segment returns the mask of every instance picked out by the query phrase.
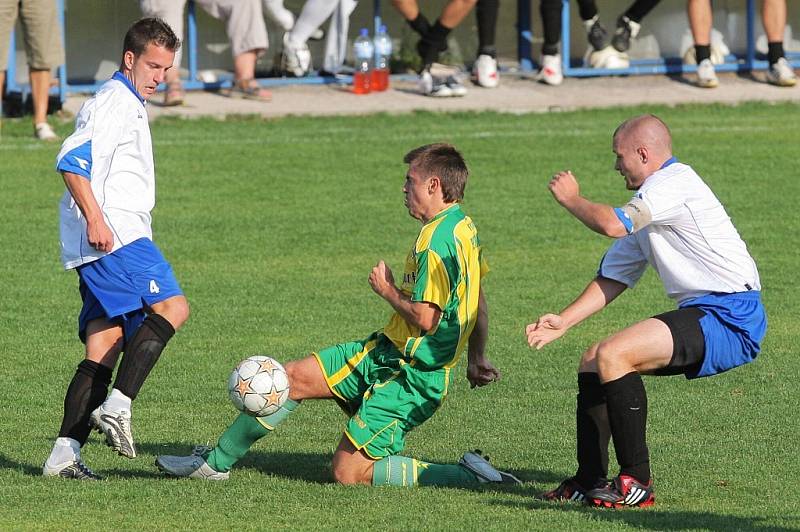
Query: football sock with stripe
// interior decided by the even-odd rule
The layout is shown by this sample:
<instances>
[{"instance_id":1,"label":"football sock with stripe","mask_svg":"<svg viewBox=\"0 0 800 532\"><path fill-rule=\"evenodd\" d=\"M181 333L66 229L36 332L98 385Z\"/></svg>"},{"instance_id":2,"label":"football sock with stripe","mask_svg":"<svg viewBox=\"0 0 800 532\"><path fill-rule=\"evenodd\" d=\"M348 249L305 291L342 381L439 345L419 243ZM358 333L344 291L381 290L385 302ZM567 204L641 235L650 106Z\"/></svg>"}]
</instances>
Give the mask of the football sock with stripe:
<instances>
[{"instance_id":1,"label":"football sock with stripe","mask_svg":"<svg viewBox=\"0 0 800 532\"><path fill-rule=\"evenodd\" d=\"M78 365L76 371L65 395L64 404L64 414L58 436L62 438L70 438L78 442L82 446L87 440L90 432L89 419L91 412L101 404L106 397L112 374L112 369L90 360L83 360Z\"/></svg>"},{"instance_id":2,"label":"football sock with stripe","mask_svg":"<svg viewBox=\"0 0 800 532\"><path fill-rule=\"evenodd\" d=\"M576 431L578 470L574 479L587 490L595 486L598 482L606 479L608 472L608 447L611 435L606 404L606 395L597 373L581 372L578 376L578 388L576 418Z\"/></svg>"},{"instance_id":3,"label":"football sock with stripe","mask_svg":"<svg viewBox=\"0 0 800 532\"><path fill-rule=\"evenodd\" d=\"M647 398L642 379L637 372L631 372L618 379L604 384L606 396L609 421L618 463L620 467L620 473L634 477L643 484L647 484L650 479L649 456L646 439Z\"/></svg>"},{"instance_id":4,"label":"football sock with stripe","mask_svg":"<svg viewBox=\"0 0 800 532\"><path fill-rule=\"evenodd\" d=\"M372 486L402 486L406 487L425 486L473 487L479 484L477 477L471 472L460 465L448 464L436 464L420 461L409 457L394 455L382 459L374 463Z\"/></svg>"},{"instance_id":5,"label":"football sock with stripe","mask_svg":"<svg viewBox=\"0 0 800 532\"><path fill-rule=\"evenodd\" d=\"M268 416L257 418L241 413L220 437L216 446L205 458L209 466L217 472L228 472L235 463L245 455L254 443L271 432L296 409L300 402L288 399L278 411Z\"/></svg>"},{"instance_id":6,"label":"football sock with stripe","mask_svg":"<svg viewBox=\"0 0 800 532\"><path fill-rule=\"evenodd\" d=\"M113 386L132 400L136 398L144 382L158 360L167 343L175 333L175 330L168 320L158 314L150 314L143 322L130 341L125 347L124 354Z\"/></svg>"}]
</instances>

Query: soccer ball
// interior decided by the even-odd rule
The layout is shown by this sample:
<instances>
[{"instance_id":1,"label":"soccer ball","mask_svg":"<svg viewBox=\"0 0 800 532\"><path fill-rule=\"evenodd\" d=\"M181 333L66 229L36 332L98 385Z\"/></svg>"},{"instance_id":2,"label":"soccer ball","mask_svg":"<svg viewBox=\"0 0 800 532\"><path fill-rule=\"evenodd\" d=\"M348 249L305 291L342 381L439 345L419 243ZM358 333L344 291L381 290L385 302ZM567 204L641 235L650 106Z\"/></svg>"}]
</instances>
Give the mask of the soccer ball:
<instances>
[{"instance_id":1,"label":"soccer ball","mask_svg":"<svg viewBox=\"0 0 800 532\"><path fill-rule=\"evenodd\" d=\"M287 374L283 366L271 357L256 355L241 361L233 371L228 382L229 397L237 409L249 415L257 417L267 416L276 412L285 402L289 396L289 382Z\"/></svg>"}]
</instances>

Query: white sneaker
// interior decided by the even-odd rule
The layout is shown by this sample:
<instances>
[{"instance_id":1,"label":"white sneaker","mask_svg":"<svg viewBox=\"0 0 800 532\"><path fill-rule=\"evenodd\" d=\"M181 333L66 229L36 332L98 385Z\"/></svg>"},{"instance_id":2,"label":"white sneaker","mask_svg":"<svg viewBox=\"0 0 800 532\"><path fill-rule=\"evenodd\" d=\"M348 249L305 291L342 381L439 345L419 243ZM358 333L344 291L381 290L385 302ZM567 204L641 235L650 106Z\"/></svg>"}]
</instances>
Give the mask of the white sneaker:
<instances>
[{"instance_id":1,"label":"white sneaker","mask_svg":"<svg viewBox=\"0 0 800 532\"><path fill-rule=\"evenodd\" d=\"M121 455L130 458L136 458L136 451L131 430L131 412L128 410L121 410L118 412L104 409L104 405L101 405L93 411L90 417L90 425L106 436L106 443Z\"/></svg>"},{"instance_id":2,"label":"white sneaker","mask_svg":"<svg viewBox=\"0 0 800 532\"><path fill-rule=\"evenodd\" d=\"M703 59L697 67L697 85L702 88L713 88L717 87L719 83L714 66L710 59Z\"/></svg>"},{"instance_id":3,"label":"white sneaker","mask_svg":"<svg viewBox=\"0 0 800 532\"><path fill-rule=\"evenodd\" d=\"M42 122L34 125L34 135L37 139L45 141L54 141L59 139L59 138L54 131L50 125L46 122Z\"/></svg>"},{"instance_id":4,"label":"white sneaker","mask_svg":"<svg viewBox=\"0 0 800 532\"><path fill-rule=\"evenodd\" d=\"M451 94L450 95L454 97L463 97L468 93L467 88L463 84L458 77L452 75L447 77L443 84L450 89Z\"/></svg>"},{"instance_id":5,"label":"white sneaker","mask_svg":"<svg viewBox=\"0 0 800 532\"><path fill-rule=\"evenodd\" d=\"M303 77L307 75L311 68L311 53L306 44L298 45L293 44L289 38L289 33L285 33L283 40L283 48L281 54L281 70L296 77Z\"/></svg>"},{"instance_id":6,"label":"white sneaker","mask_svg":"<svg viewBox=\"0 0 800 532\"><path fill-rule=\"evenodd\" d=\"M489 55L484 54L479 56L473 65L472 74L472 81L479 86L487 88L494 88L498 86L499 82L497 63L496 59Z\"/></svg>"},{"instance_id":7,"label":"white sneaker","mask_svg":"<svg viewBox=\"0 0 800 532\"><path fill-rule=\"evenodd\" d=\"M563 82L563 76L560 53L555 55L542 55L542 65L537 77L538 80L549 85L558 86Z\"/></svg>"},{"instance_id":8,"label":"white sneaker","mask_svg":"<svg viewBox=\"0 0 800 532\"><path fill-rule=\"evenodd\" d=\"M467 469L476 475L478 480L482 483L522 484L520 480L510 473L500 471L495 468L489 463L488 458L483 456L479 450L464 453L458 464Z\"/></svg>"},{"instance_id":9,"label":"white sneaker","mask_svg":"<svg viewBox=\"0 0 800 532\"><path fill-rule=\"evenodd\" d=\"M103 480L100 476L91 471L78 457L63 463L51 466L47 461L43 466L43 476L48 477L57 477L84 480Z\"/></svg>"},{"instance_id":10,"label":"white sneaker","mask_svg":"<svg viewBox=\"0 0 800 532\"><path fill-rule=\"evenodd\" d=\"M424 70L420 75L417 83L420 94L433 97L449 97L453 96L453 89L445 82L433 76L429 70Z\"/></svg>"},{"instance_id":11,"label":"white sneaker","mask_svg":"<svg viewBox=\"0 0 800 532\"><path fill-rule=\"evenodd\" d=\"M790 63L786 59L785 57L782 57L767 70L766 77L768 83L778 86L785 87L791 87L796 85L797 81L797 77Z\"/></svg>"},{"instance_id":12,"label":"white sneaker","mask_svg":"<svg viewBox=\"0 0 800 532\"><path fill-rule=\"evenodd\" d=\"M158 456L155 463L159 470L171 476L177 477L207 480L226 480L230 477L230 472L218 472L211 468L202 455L211 449L206 446L195 446L190 456Z\"/></svg>"}]
</instances>

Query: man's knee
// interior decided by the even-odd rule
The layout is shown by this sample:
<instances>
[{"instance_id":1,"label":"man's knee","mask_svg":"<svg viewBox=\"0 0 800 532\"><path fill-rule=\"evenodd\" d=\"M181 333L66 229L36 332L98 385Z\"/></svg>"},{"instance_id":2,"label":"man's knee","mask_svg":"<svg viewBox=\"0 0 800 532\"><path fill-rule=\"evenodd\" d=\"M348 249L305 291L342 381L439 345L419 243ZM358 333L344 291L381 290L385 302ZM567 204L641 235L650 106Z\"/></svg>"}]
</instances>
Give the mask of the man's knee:
<instances>
[{"instance_id":1,"label":"man's knee","mask_svg":"<svg viewBox=\"0 0 800 532\"><path fill-rule=\"evenodd\" d=\"M579 365L579 372L588 372L597 373L598 369L597 360L597 352L600 345L601 344L597 343L589 347L582 355Z\"/></svg>"},{"instance_id":2,"label":"man's knee","mask_svg":"<svg viewBox=\"0 0 800 532\"><path fill-rule=\"evenodd\" d=\"M351 461L339 458L338 452L334 457L332 471L334 479L337 483L344 485L357 485L361 484L372 485L372 464L366 465L359 463L354 464Z\"/></svg>"},{"instance_id":3,"label":"man's knee","mask_svg":"<svg viewBox=\"0 0 800 532\"><path fill-rule=\"evenodd\" d=\"M190 314L190 308L187 299L183 296L175 296L159 303L153 306L153 310L167 320L172 326L176 330L182 326L188 319Z\"/></svg>"}]
</instances>

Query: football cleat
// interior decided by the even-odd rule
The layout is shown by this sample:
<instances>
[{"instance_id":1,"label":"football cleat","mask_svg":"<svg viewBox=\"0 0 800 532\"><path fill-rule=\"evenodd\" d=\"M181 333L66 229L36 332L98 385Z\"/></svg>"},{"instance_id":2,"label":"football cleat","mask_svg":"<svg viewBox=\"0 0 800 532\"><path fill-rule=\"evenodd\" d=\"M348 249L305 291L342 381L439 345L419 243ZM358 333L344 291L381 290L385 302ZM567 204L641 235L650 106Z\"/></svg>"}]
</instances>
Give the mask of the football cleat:
<instances>
[{"instance_id":1,"label":"football cleat","mask_svg":"<svg viewBox=\"0 0 800 532\"><path fill-rule=\"evenodd\" d=\"M418 81L418 89L421 95L436 97L449 97L453 96L453 89L445 82L433 76L430 71L431 70L426 69L421 72Z\"/></svg>"},{"instance_id":2,"label":"football cleat","mask_svg":"<svg viewBox=\"0 0 800 532\"><path fill-rule=\"evenodd\" d=\"M83 480L103 480L100 476L91 471L79 458L77 458L64 463L52 466L45 462L43 466L43 476L48 477L56 477Z\"/></svg>"},{"instance_id":3,"label":"football cleat","mask_svg":"<svg viewBox=\"0 0 800 532\"><path fill-rule=\"evenodd\" d=\"M537 496L536 499L547 501L567 501L586 502L586 491L573 477L563 480L555 489L543 493ZM600 485L604 486L608 482L604 482Z\"/></svg>"},{"instance_id":4,"label":"football cleat","mask_svg":"<svg viewBox=\"0 0 800 532\"><path fill-rule=\"evenodd\" d=\"M283 46L280 63L282 72L289 74L295 77L304 77L311 71L311 55L310 51L305 43L298 45L293 43L289 37L289 33L285 33L283 39Z\"/></svg>"},{"instance_id":5,"label":"football cleat","mask_svg":"<svg viewBox=\"0 0 800 532\"><path fill-rule=\"evenodd\" d=\"M651 479L646 486L629 475L619 475L604 487L593 489L586 493L586 497L590 505L598 507L613 508L636 507L646 507L654 504L655 500Z\"/></svg>"},{"instance_id":6,"label":"football cleat","mask_svg":"<svg viewBox=\"0 0 800 532\"><path fill-rule=\"evenodd\" d=\"M623 15L618 18L616 30L612 40L612 44L613 48L620 52L627 52L630 47L630 41L637 36L641 28L640 24Z\"/></svg>"},{"instance_id":7,"label":"football cleat","mask_svg":"<svg viewBox=\"0 0 800 532\"><path fill-rule=\"evenodd\" d=\"M484 54L479 55L473 66L471 79L476 84L482 87L489 88L494 88L498 86L499 82L497 63L496 59L489 55Z\"/></svg>"},{"instance_id":8,"label":"football cleat","mask_svg":"<svg viewBox=\"0 0 800 532\"><path fill-rule=\"evenodd\" d=\"M93 411L90 417L90 425L99 432L105 435L107 444L121 455L130 458L136 458L136 451L131 430L131 412L128 410L121 410L118 412L104 409L103 405L101 405Z\"/></svg>"},{"instance_id":9,"label":"football cleat","mask_svg":"<svg viewBox=\"0 0 800 532\"><path fill-rule=\"evenodd\" d=\"M538 80L546 84L555 86L560 85L563 81L563 75L561 63L561 56L558 54L554 55L542 55L542 65L537 77Z\"/></svg>"},{"instance_id":10,"label":"football cleat","mask_svg":"<svg viewBox=\"0 0 800 532\"><path fill-rule=\"evenodd\" d=\"M218 472L209 466L204 457L212 448L202 445L194 446L191 456L176 456L162 455L157 457L155 463L159 470L170 476L181 478L188 478L217 481L226 480L230 477L230 472Z\"/></svg>"},{"instance_id":11,"label":"football cleat","mask_svg":"<svg viewBox=\"0 0 800 532\"><path fill-rule=\"evenodd\" d=\"M710 59L704 59L697 65L697 86L704 88L716 88L719 84L713 63Z\"/></svg>"},{"instance_id":12,"label":"football cleat","mask_svg":"<svg viewBox=\"0 0 800 532\"><path fill-rule=\"evenodd\" d=\"M770 65L766 73L766 78L769 84L784 87L791 87L797 84L797 77L790 63L782 56L776 63Z\"/></svg>"},{"instance_id":13,"label":"football cleat","mask_svg":"<svg viewBox=\"0 0 800 532\"><path fill-rule=\"evenodd\" d=\"M608 34L606 30L599 21L599 15L596 15L591 19L584 21L584 25L587 32L588 43L596 50L600 50L604 48L608 45Z\"/></svg>"},{"instance_id":14,"label":"football cleat","mask_svg":"<svg viewBox=\"0 0 800 532\"><path fill-rule=\"evenodd\" d=\"M488 457L483 456L480 450L477 450L465 453L459 461L459 465L465 468L475 474L480 483L521 484L521 481L515 476L510 473L497 470L489 462Z\"/></svg>"},{"instance_id":15,"label":"football cleat","mask_svg":"<svg viewBox=\"0 0 800 532\"><path fill-rule=\"evenodd\" d=\"M449 88L451 93L450 95L454 97L464 97L467 93L467 89L461 82L458 77L451 75L446 78L444 84Z\"/></svg>"}]
</instances>

